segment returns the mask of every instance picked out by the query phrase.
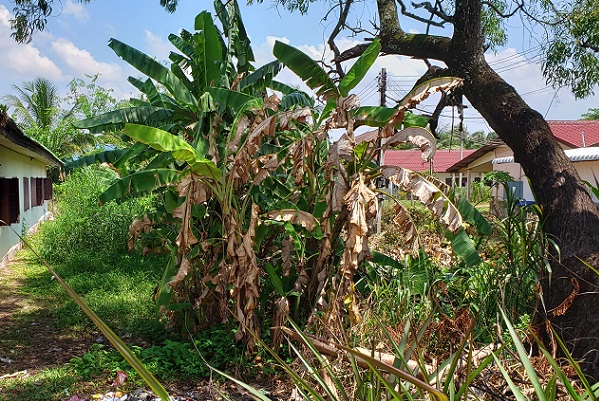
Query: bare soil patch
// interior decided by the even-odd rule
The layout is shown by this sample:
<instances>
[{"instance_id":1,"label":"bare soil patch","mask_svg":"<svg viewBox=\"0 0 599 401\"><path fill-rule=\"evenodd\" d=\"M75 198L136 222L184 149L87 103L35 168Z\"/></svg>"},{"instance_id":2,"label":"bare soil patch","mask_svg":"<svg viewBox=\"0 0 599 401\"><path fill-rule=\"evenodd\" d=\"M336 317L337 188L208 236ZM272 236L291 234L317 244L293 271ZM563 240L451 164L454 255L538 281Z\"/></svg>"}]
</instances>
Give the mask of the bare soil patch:
<instances>
[{"instance_id":1,"label":"bare soil patch","mask_svg":"<svg viewBox=\"0 0 599 401\"><path fill-rule=\"evenodd\" d=\"M50 367L64 364L74 357L83 355L92 343L94 339L75 333L58 330L48 311L51 305L45 305L38 300L24 296L20 290L23 285L24 277L19 272L18 267L27 260L18 257L0 271L0 338L0 376L26 370L31 374Z\"/></svg>"}]
</instances>

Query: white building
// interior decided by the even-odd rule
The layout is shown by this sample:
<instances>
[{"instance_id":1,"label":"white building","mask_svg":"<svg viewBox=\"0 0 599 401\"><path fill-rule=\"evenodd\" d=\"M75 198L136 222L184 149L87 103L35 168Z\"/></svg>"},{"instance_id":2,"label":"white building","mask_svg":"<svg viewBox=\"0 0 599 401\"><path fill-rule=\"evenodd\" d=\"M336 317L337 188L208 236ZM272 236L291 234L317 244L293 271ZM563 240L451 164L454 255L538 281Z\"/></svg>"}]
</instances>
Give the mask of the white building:
<instances>
[{"instance_id":1,"label":"white building","mask_svg":"<svg viewBox=\"0 0 599 401\"><path fill-rule=\"evenodd\" d=\"M599 177L599 121L582 120L578 121L548 121L551 131L574 165L580 177L594 185ZM513 151L498 138L488 143L452 166L448 168L449 172L456 173L460 172L468 177L494 171L504 171L510 174L516 180L508 184L517 197L528 202L534 201L533 193L529 185L528 180L519 164L514 162ZM504 196L502 189L495 189L501 191L494 196ZM594 197L595 203L599 200Z\"/></svg>"},{"instance_id":2,"label":"white building","mask_svg":"<svg viewBox=\"0 0 599 401\"><path fill-rule=\"evenodd\" d=\"M24 134L6 114L0 112L0 268L4 266L8 261L21 246L20 241L16 233L23 234L36 229L38 224L50 215L49 206L49 201L52 197L52 181L47 175L47 166L64 167L63 162L42 145Z\"/></svg>"}]
</instances>

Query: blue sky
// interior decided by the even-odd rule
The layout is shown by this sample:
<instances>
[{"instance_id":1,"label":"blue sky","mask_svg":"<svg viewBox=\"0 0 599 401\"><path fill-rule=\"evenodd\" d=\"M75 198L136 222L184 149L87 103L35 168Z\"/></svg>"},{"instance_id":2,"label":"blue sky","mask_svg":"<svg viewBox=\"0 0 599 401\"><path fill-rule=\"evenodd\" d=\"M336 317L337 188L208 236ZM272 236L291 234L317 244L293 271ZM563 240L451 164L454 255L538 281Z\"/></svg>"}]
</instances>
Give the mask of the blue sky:
<instances>
[{"instance_id":1,"label":"blue sky","mask_svg":"<svg viewBox=\"0 0 599 401\"><path fill-rule=\"evenodd\" d=\"M178 10L173 14L166 13L157 0L93 0L86 5L68 0L58 2L44 32L36 34L32 42L25 45L17 45L10 37L9 21L13 4L7 0L0 0L0 48L4 61L0 66L0 96L11 92L11 84L19 85L38 76L46 76L65 93L70 79L101 73L99 84L112 89L117 96L127 97L134 90L126 80L129 75L140 76L137 72L119 59L107 45L110 38L116 38L162 60L166 59L171 48L166 36L183 28L192 30L195 15L205 9L212 11L212 2L200 2L196 0L181 0ZM272 46L275 40L282 40L298 47L316 59L322 58L327 34L335 19L320 21L326 10L326 2L316 2L308 15L293 14L268 2L250 6L242 5L242 14L257 57L257 66L272 60ZM526 42L521 44L523 33L513 27L510 32L515 40L496 54L489 54L487 58L503 77L519 91L527 102L549 119L577 119L591 107L599 107L599 99L596 95L583 101L575 101L566 88L557 91L546 86L535 58L535 43ZM376 90L376 76L383 67L389 72L389 102L401 96L426 66L420 61L388 56L379 58L371 73L356 90L364 104L376 104L378 97ZM363 2L355 14L362 22L364 28L369 28L376 11L374 4ZM490 130L477 113L471 108L466 110L466 124L469 131ZM363 40L369 34L363 34L353 38L343 36L340 46L345 49ZM284 71L278 79L294 84L298 82L291 72ZM445 125L450 123L451 109L445 109ZM428 110L435 107L430 103L421 108ZM419 28L415 26L403 28L411 30Z\"/></svg>"}]
</instances>

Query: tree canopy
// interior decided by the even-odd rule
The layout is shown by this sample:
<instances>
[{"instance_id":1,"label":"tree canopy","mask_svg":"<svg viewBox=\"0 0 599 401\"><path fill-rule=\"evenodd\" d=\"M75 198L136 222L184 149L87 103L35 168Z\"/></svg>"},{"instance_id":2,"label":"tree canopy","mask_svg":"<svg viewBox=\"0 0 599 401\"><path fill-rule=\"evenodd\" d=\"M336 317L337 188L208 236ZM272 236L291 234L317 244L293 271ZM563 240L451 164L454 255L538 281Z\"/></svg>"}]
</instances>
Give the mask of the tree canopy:
<instances>
[{"instance_id":1,"label":"tree canopy","mask_svg":"<svg viewBox=\"0 0 599 401\"><path fill-rule=\"evenodd\" d=\"M21 86L13 85L14 94L7 94L2 98L13 118L21 127L25 133L35 139L58 156L66 160L102 148L107 144L121 144L121 138L109 132L101 135L91 135L73 127L73 122L80 118L92 118L99 114L124 106L126 102L119 101L111 95L111 90L100 87L96 83L98 75L87 77L89 81L82 79L73 79L69 86L69 94L65 97L59 96L59 89L49 80L42 77L36 78L32 81L24 82Z\"/></svg>"},{"instance_id":2,"label":"tree canopy","mask_svg":"<svg viewBox=\"0 0 599 401\"><path fill-rule=\"evenodd\" d=\"M55 11L55 0L14 0L15 4L13 8L14 18L10 21L13 32L11 35L18 43L25 43L30 41L34 33L38 31L43 31L47 22L47 18L51 16ZM164 7L168 12L174 12L179 0L160 0L160 5ZM91 0L76 0L80 3L89 3ZM58 1L57 4L62 7L62 2Z\"/></svg>"}]
</instances>

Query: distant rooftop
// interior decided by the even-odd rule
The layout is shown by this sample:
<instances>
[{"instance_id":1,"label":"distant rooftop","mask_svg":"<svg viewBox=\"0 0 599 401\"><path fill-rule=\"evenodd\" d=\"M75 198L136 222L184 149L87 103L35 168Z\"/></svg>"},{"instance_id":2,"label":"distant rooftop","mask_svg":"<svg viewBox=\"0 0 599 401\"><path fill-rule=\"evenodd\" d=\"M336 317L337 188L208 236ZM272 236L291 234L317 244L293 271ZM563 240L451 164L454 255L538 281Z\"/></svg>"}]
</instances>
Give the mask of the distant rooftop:
<instances>
[{"instance_id":1,"label":"distant rooftop","mask_svg":"<svg viewBox=\"0 0 599 401\"><path fill-rule=\"evenodd\" d=\"M595 146L599 145L599 121L593 120L585 120L565 121L549 120L548 123L554 136L563 143L571 147L576 148Z\"/></svg>"},{"instance_id":2,"label":"distant rooftop","mask_svg":"<svg viewBox=\"0 0 599 401\"><path fill-rule=\"evenodd\" d=\"M389 150L385 151L384 164L398 166L418 172L428 172L430 168L430 163L423 161L421 156L422 152L416 149L414 150ZM433 171L436 173L445 173L449 167L461 160L459 149L448 150L446 149L438 149L433 157ZM475 152L475 150L463 150L463 157L466 157Z\"/></svg>"}]
</instances>

